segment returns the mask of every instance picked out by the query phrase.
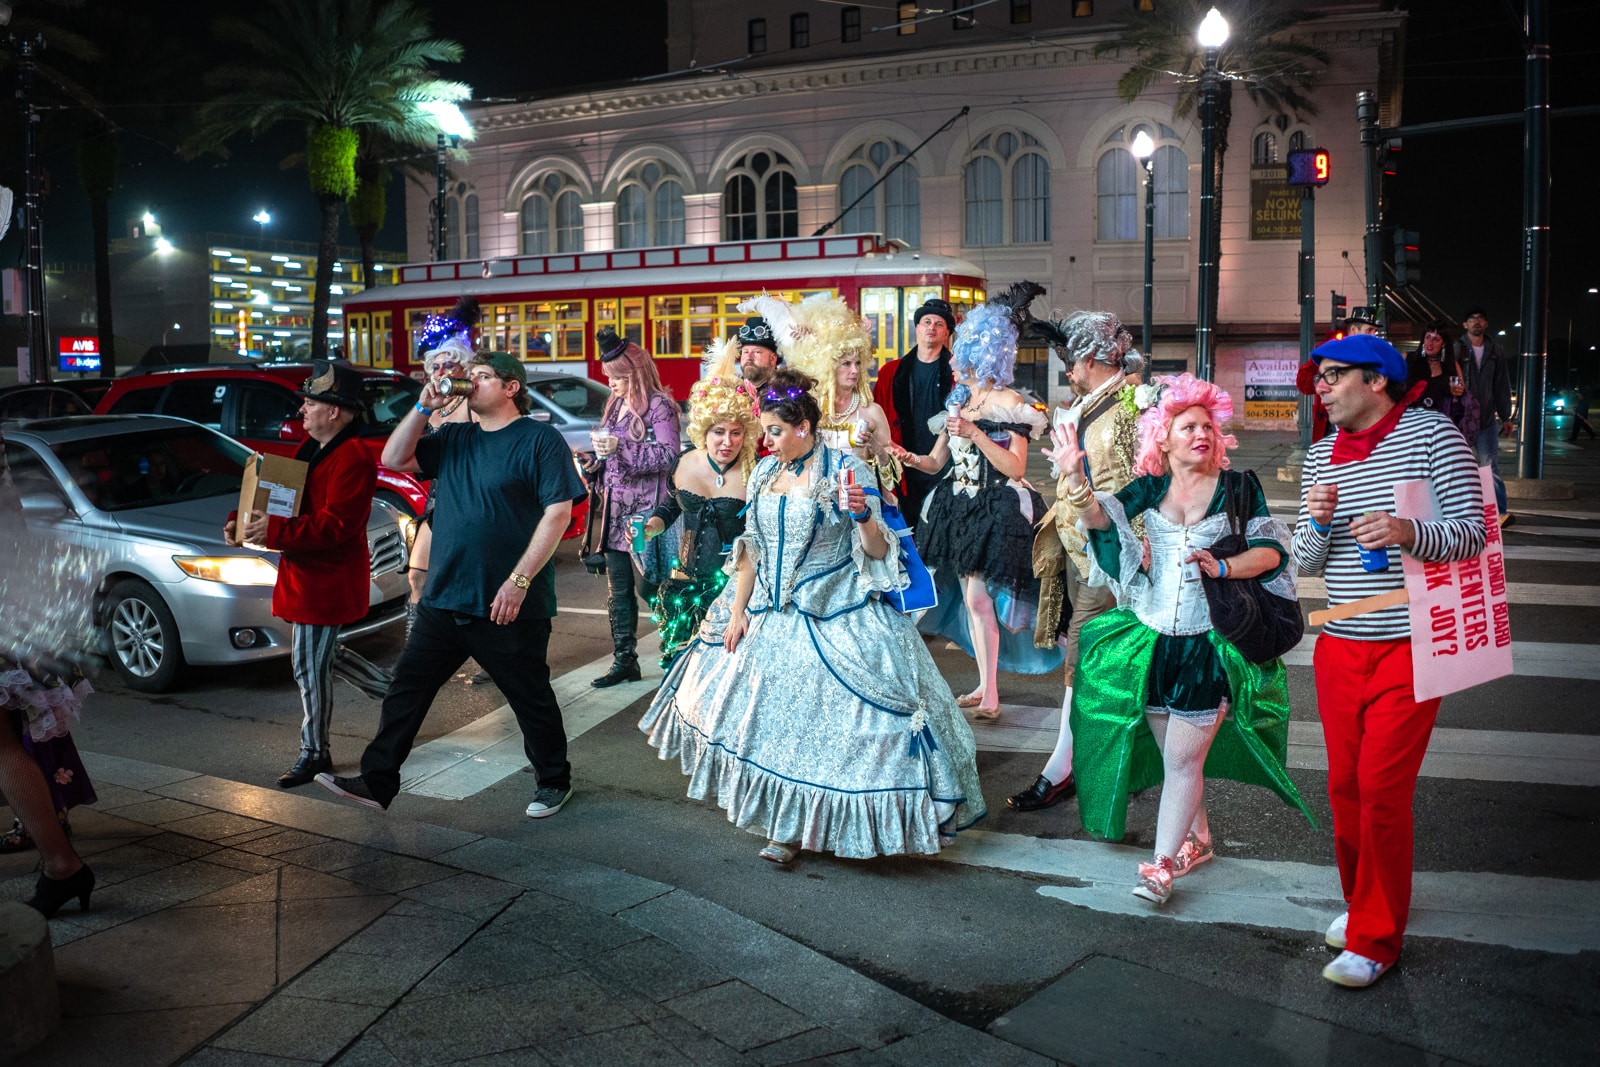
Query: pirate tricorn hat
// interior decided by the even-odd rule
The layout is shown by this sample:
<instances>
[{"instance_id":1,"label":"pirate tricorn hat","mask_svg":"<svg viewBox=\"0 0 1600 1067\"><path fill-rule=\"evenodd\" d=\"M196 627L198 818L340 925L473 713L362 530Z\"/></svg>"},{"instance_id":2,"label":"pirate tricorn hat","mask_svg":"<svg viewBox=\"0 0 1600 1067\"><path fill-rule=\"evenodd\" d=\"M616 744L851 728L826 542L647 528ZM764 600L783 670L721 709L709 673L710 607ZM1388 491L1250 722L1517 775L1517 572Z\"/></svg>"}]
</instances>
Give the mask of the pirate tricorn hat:
<instances>
[{"instance_id":1,"label":"pirate tricorn hat","mask_svg":"<svg viewBox=\"0 0 1600 1067\"><path fill-rule=\"evenodd\" d=\"M312 375L305 382L298 394L302 397L336 405L358 412L363 412L366 407L362 387L362 375L352 367L331 361L317 360L313 362Z\"/></svg>"}]
</instances>

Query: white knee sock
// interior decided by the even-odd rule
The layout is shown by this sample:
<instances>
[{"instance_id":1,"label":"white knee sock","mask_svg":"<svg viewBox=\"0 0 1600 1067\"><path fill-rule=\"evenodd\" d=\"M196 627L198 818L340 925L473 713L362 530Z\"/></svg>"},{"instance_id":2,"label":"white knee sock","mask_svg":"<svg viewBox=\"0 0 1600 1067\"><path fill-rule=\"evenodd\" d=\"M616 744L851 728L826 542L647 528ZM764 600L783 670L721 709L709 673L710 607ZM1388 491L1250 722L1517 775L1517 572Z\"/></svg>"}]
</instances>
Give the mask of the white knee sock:
<instances>
[{"instance_id":1,"label":"white knee sock","mask_svg":"<svg viewBox=\"0 0 1600 1067\"><path fill-rule=\"evenodd\" d=\"M1070 775L1072 770L1073 744L1070 722L1070 709L1073 690L1067 686L1062 704L1060 725L1056 745L1040 774L1054 785L1058 785Z\"/></svg>"}]
</instances>

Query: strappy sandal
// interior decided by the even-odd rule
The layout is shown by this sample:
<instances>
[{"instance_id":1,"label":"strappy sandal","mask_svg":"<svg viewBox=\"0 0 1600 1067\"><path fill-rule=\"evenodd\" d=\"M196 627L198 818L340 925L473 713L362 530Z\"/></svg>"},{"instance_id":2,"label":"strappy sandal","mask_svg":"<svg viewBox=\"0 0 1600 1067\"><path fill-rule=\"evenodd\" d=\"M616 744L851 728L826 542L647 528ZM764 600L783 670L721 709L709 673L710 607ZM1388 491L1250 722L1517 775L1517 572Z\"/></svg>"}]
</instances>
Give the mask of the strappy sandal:
<instances>
[{"instance_id":1,"label":"strappy sandal","mask_svg":"<svg viewBox=\"0 0 1600 1067\"><path fill-rule=\"evenodd\" d=\"M766 846L760 850L758 854L760 858L780 865L785 865L791 862L797 855L799 851L797 846L784 844L770 839Z\"/></svg>"},{"instance_id":2,"label":"strappy sandal","mask_svg":"<svg viewBox=\"0 0 1600 1067\"><path fill-rule=\"evenodd\" d=\"M992 708L977 708L972 712L972 716L975 721L993 722L1001 719L1002 713L1000 708L997 706Z\"/></svg>"},{"instance_id":3,"label":"strappy sandal","mask_svg":"<svg viewBox=\"0 0 1600 1067\"><path fill-rule=\"evenodd\" d=\"M956 698L956 703L959 708L968 709L978 707L981 702L981 694L974 693L960 696Z\"/></svg>"}]
</instances>

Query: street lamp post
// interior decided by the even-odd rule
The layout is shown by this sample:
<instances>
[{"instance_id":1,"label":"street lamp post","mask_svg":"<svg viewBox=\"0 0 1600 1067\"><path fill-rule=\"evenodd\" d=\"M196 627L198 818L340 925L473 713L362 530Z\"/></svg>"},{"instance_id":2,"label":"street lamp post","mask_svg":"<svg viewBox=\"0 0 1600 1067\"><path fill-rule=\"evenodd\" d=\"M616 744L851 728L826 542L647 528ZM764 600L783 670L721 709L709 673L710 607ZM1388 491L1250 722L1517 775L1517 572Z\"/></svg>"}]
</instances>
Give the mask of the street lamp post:
<instances>
[{"instance_id":1,"label":"street lamp post","mask_svg":"<svg viewBox=\"0 0 1600 1067\"><path fill-rule=\"evenodd\" d=\"M41 212L43 176L37 154L37 125L40 117L32 98L36 54L46 46L42 34L27 39L8 32L4 41L17 57L17 98L23 121L22 159L24 172L23 199L26 287L26 312L28 327L28 380L38 382L47 378L47 331ZM0 26L9 24L12 10L9 3L0 3Z\"/></svg>"},{"instance_id":2,"label":"street lamp post","mask_svg":"<svg viewBox=\"0 0 1600 1067\"><path fill-rule=\"evenodd\" d=\"M435 261L443 261L447 254L446 198L447 170L447 152L472 136L472 129L457 105L443 101L425 101L419 107L431 116L438 130L436 142L436 197L434 205L435 239Z\"/></svg>"},{"instance_id":3,"label":"street lamp post","mask_svg":"<svg viewBox=\"0 0 1600 1067\"><path fill-rule=\"evenodd\" d=\"M1144 179L1145 205L1142 326L1141 350L1146 358L1150 359L1152 340L1153 297L1153 239L1154 217L1153 190L1153 155L1155 145L1147 130L1141 128L1136 134L1130 146L1131 153L1143 171Z\"/></svg>"},{"instance_id":4,"label":"street lamp post","mask_svg":"<svg viewBox=\"0 0 1600 1067\"><path fill-rule=\"evenodd\" d=\"M1202 154L1198 304L1196 339L1196 376L1207 381L1214 379L1215 326L1214 311L1217 301L1220 237L1215 209L1216 191L1216 104L1219 50L1227 40L1229 29L1227 21L1215 7L1204 18L1198 30L1197 39L1204 51L1204 66L1200 83Z\"/></svg>"}]
</instances>

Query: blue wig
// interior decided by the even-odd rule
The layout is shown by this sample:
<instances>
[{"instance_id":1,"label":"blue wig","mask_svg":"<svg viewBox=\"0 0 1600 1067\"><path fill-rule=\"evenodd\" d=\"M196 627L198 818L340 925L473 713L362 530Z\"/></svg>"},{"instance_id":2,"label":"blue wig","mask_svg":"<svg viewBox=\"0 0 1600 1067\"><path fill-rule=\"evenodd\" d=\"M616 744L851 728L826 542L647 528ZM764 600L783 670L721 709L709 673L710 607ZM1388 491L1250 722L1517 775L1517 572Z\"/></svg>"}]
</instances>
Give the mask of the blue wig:
<instances>
[{"instance_id":1,"label":"blue wig","mask_svg":"<svg viewBox=\"0 0 1600 1067\"><path fill-rule=\"evenodd\" d=\"M1014 367L1017 354L1019 331L1010 309L1000 304L986 303L969 311L958 327L952 345L953 367L959 375L993 381L997 387L1009 387L1014 379Z\"/></svg>"}]
</instances>

